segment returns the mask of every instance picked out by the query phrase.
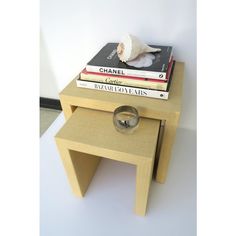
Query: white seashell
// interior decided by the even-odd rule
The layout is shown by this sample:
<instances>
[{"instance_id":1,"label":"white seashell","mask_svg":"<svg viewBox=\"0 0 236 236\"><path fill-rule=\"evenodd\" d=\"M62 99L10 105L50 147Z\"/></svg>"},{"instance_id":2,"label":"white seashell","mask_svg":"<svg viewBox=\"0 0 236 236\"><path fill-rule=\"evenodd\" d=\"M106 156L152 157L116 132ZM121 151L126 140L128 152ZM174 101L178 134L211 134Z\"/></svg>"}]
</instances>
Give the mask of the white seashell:
<instances>
[{"instance_id":1,"label":"white seashell","mask_svg":"<svg viewBox=\"0 0 236 236\"><path fill-rule=\"evenodd\" d=\"M136 37L132 35L129 34L125 36L118 45L117 49L117 53L120 60L123 62L131 61L132 60L139 56L141 54L151 52L159 52L162 50L159 48L153 48L149 46L141 41Z\"/></svg>"}]
</instances>

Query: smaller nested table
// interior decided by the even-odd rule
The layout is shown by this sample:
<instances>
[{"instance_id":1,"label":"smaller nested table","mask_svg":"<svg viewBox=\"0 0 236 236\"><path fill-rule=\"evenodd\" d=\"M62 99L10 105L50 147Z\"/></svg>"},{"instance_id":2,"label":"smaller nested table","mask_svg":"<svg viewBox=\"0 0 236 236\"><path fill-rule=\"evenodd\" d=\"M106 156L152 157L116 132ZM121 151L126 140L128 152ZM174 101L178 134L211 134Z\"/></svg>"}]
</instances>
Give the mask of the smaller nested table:
<instances>
[{"instance_id":1,"label":"smaller nested table","mask_svg":"<svg viewBox=\"0 0 236 236\"><path fill-rule=\"evenodd\" d=\"M112 121L113 114L105 111L101 111L77 107L73 113L55 137L58 149L73 191L76 195L81 197L85 195L87 189L96 171L96 169L102 157L132 164L136 166L136 186L135 209L136 214L145 216L150 184L152 177L157 142L160 124L159 120L145 118L141 118L138 129L132 134L123 134L116 131Z\"/></svg>"}]
</instances>

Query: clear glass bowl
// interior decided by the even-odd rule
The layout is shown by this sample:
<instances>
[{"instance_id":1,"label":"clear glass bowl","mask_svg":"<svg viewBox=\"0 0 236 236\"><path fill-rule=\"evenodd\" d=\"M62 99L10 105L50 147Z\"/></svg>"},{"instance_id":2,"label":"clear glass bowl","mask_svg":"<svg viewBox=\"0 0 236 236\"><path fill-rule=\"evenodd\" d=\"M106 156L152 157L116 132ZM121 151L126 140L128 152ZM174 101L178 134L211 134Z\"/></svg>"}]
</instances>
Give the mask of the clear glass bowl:
<instances>
[{"instance_id":1,"label":"clear glass bowl","mask_svg":"<svg viewBox=\"0 0 236 236\"><path fill-rule=\"evenodd\" d=\"M137 129L139 121L139 116L138 112L134 107L130 106L121 106L117 108L116 108L113 114L113 123L117 131L124 133L130 134L134 132Z\"/></svg>"}]
</instances>

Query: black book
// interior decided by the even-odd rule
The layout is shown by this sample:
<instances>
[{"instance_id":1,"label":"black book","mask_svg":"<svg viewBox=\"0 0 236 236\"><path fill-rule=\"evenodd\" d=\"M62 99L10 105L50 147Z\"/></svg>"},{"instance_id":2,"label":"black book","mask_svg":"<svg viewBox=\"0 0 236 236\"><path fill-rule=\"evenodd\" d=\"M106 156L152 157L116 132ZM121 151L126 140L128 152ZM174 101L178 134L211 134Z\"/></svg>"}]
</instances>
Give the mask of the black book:
<instances>
[{"instance_id":1,"label":"black book","mask_svg":"<svg viewBox=\"0 0 236 236\"><path fill-rule=\"evenodd\" d=\"M166 80L166 75L169 63L171 59L172 55L172 46L148 45L155 48L161 48L161 52L156 52L152 53L155 57L155 58L151 66L147 67L135 68L137 67L130 66L125 63L120 61L116 51L118 43L108 43L87 63L86 70L92 72L104 73L108 74L119 75L138 76L139 77L157 79L162 80Z\"/></svg>"}]
</instances>

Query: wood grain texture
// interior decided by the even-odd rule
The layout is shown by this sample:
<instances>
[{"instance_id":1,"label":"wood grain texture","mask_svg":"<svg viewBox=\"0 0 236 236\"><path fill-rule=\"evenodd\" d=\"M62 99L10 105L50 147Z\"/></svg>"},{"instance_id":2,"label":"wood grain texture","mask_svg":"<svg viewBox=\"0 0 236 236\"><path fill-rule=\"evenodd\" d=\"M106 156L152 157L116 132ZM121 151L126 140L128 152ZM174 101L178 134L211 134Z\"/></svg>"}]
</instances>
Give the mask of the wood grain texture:
<instances>
[{"instance_id":1,"label":"wood grain texture","mask_svg":"<svg viewBox=\"0 0 236 236\"><path fill-rule=\"evenodd\" d=\"M60 130L55 137L67 174L73 190L78 196L83 196L85 193L100 161L99 157L103 157L135 165L137 166L136 187L136 195L135 212L140 215L145 215L149 188L152 174L159 129L160 121L152 119L142 118L140 120L138 129L132 134L126 134L120 133L114 128L112 120L113 114L109 112L99 111L78 107Z\"/></svg>"}]
</instances>

